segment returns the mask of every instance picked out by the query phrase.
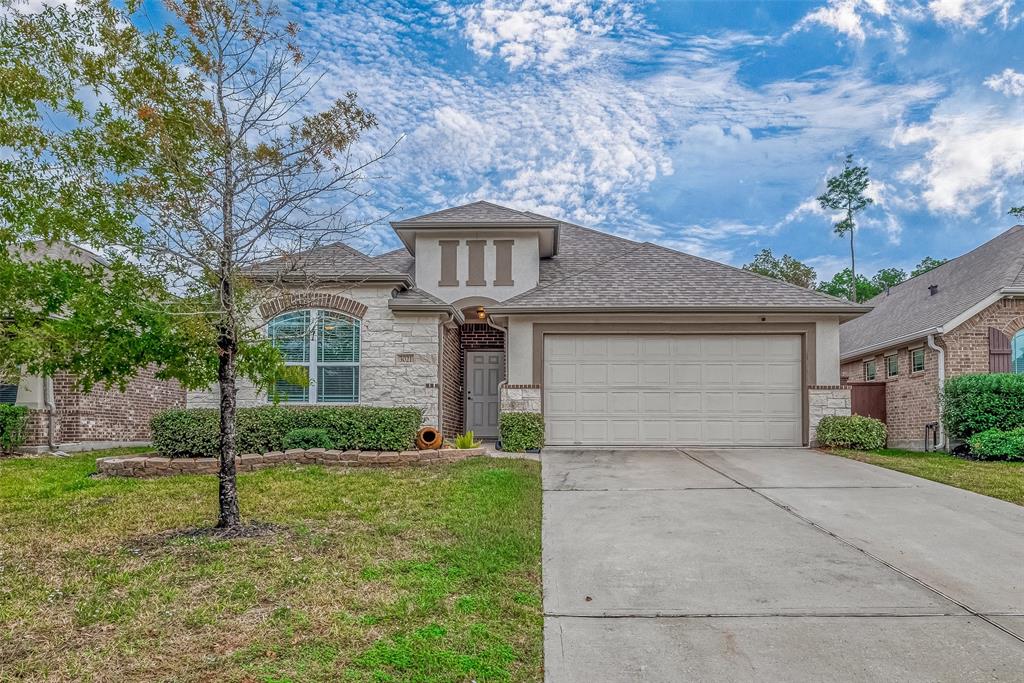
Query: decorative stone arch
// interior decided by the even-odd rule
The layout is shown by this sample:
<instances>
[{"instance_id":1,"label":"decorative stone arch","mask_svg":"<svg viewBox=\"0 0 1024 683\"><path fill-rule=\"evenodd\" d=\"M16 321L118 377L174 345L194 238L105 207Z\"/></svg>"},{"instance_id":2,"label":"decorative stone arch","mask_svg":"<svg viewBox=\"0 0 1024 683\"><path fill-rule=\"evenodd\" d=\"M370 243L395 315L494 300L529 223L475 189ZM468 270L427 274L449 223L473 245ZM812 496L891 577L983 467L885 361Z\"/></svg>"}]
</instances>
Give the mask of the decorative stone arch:
<instances>
[{"instance_id":1,"label":"decorative stone arch","mask_svg":"<svg viewBox=\"0 0 1024 683\"><path fill-rule=\"evenodd\" d=\"M338 294L319 292L303 292L295 294L284 294L263 304L259 309L265 320L269 320L283 313L295 310L308 309L324 309L350 315L360 320L364 317L368 309L366 305Z\"/></svg>"}]
</instances>

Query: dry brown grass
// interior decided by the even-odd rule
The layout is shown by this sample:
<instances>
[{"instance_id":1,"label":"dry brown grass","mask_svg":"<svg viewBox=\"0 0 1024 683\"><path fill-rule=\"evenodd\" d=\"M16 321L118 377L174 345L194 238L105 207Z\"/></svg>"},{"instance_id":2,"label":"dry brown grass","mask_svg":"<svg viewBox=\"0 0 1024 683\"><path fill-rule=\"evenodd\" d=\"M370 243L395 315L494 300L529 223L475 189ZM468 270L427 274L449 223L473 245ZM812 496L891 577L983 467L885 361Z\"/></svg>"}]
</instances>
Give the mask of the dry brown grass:
<instances>
[{"instance_id":1,"label":"dry brown grass","mask_svg":"<svg viewBox=\"0 0 1024 683\"><path fill-rule=\"evenodd\" d=\"M0 680L172 681L531 680L541 679L540 520L539 468L534 462L486 459L435 468L383 471L280 467L239 478L244 517L271 525L261 533L233 539L180 531L209 525L216 515L216 479L187 476L150 480L90 479L95 454L66 458L0 461L0 664Z\"/></svg>"}]
</instances>

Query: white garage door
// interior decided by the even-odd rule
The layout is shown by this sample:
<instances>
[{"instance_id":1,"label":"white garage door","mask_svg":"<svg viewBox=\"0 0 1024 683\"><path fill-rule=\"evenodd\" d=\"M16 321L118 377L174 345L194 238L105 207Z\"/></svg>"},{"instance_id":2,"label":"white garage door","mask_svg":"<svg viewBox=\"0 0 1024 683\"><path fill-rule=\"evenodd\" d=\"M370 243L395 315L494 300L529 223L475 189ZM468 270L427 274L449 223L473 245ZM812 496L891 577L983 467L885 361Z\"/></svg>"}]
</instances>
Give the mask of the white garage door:
<instances>
[{"instance_id":1,"label":"white garage door","mask_svg":"<svg viewBox=\"0 0 1024 683\"><path fill-rule=\"evenodd\" d=\"M547 443L554 445L798 445L802 444L801 395L801 345L799 335L545 335L544 407Z\"/></svg>"}]
</instances>

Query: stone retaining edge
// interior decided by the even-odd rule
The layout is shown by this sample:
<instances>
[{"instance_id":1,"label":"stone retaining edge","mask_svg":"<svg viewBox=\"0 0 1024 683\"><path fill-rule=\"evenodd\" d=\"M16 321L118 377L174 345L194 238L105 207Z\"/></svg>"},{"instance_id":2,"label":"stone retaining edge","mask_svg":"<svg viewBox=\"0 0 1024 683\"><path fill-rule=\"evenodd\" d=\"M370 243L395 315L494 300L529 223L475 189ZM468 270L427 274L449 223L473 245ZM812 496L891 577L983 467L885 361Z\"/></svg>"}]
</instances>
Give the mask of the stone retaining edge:
<instances>
[{"instance_id":1,"label":"stone retaining edge","mask_svg":"<svg viewBox=\"0 0 1024 683\"><path fill-rule=\"evenodd\" d=\"M457 462L471 457L484 456L486 452L485 448L394 451L344 451L316 448L312 449L292 449L261 454L244 454L236 457L235 461L237 473L246 473L281 464L311 464L344 467L365 467L388 468ZM186 474L218 474L219 462L217 458L172 458L157 456L135 456L102 458L97 460L97 470L100 475L139 478Z\"/></svg>"}]
</instances>

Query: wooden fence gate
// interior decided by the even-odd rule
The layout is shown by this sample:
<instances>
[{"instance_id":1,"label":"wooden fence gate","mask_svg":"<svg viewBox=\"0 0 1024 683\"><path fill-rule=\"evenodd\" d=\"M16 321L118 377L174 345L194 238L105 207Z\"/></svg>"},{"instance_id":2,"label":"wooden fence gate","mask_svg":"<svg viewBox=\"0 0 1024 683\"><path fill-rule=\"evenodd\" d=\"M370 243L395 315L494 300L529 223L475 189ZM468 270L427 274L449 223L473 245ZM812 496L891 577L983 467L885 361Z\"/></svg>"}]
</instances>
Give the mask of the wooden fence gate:
<instances>
[{"instance_id":1,"label":"wooden fence gate","mask_svg":"<svg viewBox=\"0 0 1024 683\"><path fill-rule=\"evenodd\" d=\"M886 421L886 382L851 382L851 412L856 415L860 415Z\"/></svg>"}]
</instances>

